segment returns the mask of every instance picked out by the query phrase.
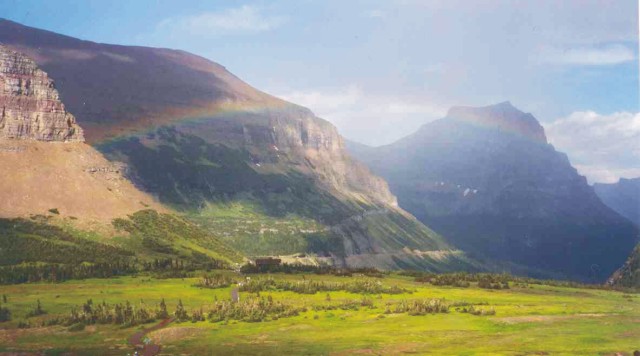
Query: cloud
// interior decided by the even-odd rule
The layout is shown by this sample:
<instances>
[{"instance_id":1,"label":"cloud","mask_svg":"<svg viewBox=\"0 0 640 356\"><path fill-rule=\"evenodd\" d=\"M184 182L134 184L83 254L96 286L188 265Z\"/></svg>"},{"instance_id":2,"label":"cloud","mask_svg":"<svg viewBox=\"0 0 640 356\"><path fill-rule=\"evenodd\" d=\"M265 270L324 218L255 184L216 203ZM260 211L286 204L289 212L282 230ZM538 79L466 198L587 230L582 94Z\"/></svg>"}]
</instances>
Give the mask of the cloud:
<instances>
[{"instance_id":1,"label":"cloud","mask_svg":"<svg viewBox=\"0 0 640 356\"><path fill-rule=\"evenodd\" d=\"M230 8L215 12L207 12L185 17L170 18L163 21L158 25L158 29L167 29L185 34L198 35L224 34L231 33L254 33L272 30L282 25L286 19L279 16L267 16L258 8L253 6L246 5L236 8Z\"/></svg>"},{"instance_id":2,"label":"cloud","mask_svg":"<svg viewBox=\"0 0 640 356\"><path fill-rule=\"evenodd\" d=\"M635 60L636 56L633 50L620 44L599 48L592 47L574 48L563 50L555 49L543 50L541 56L542 62L557 64L580 65L613 65L633 61Z\"/></svg>"},{"instance_id":3,"label":"cloud","mask_svg":"<svg viewBox=\"0 0 640 356\"><path fill-rule=\"evenodd\" d=\"M592 111L579 111L544 126L550 141L560 150L566 152L579 171L586 176L592 182L614 182L620 177L631 178L640 176L640 113L619 112L607 115L603 115Z\"/></svg>"},{"instance_id":4,"label":"cloud","mask_svg":"<svg viewBox=\"0 0 640 356\"><path fill-rule=\"evenodd\" d=\"M286 100L309 108L317 115L331 122L337 126L341 134L350 139L363 143L373 145L387 144L413 132L424 123L443 117L447 110L445 106L422 99L414 99L385 95L376 95L365 92L362 88L356 85L350 85L345 87L282 92L278 96Z\"/></svg>"}]
</instances>

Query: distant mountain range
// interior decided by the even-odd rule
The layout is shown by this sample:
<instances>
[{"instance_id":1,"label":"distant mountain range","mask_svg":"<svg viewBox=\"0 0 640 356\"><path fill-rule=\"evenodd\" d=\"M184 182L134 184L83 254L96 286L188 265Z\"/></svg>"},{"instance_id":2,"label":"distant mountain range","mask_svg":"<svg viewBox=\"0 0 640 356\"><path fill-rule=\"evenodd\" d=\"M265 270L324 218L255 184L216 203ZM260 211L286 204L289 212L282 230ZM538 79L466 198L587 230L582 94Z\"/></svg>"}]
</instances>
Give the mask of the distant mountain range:
<instances>
[{"instance_id":1,"label":"distant mountain range","mask_svg":"<svg viewBox=\"0 0 640 356\"><path fill-rule=\"evenodd\" d=\"M620 214L636 224L638 226L640 226L640 178L630 179L621 178L617 183L609 184L598 183L594 184L594 189L596 193L604 203Z\"/></svg>"},{"instance_id":2,"label":"distant mountain range","mask_svg":"<svg viewBox=\"0 0 640 356\"><path fill-rule=\"evenodd\" d=\"M450 262L458 268L471 268L465 256L451 246L442 238L399 207L384 180L374 175L362 164L350 157L336 128L307 109L284 101L254 89L216 63L186 52L166 49L99 44L28 27L6 20L0 20L0 44L30 58L53 79L67 110L76 117L87 141L113 162L123 163L127 178L167 207L177 211L250 256L314 253L341 265L393 268L446 269ZM91 193L83 197L91 201Z\"/></svg>"},{"instance_id":3,"label":"distant mountain range","mask_svg":"<svg viewBox=\"0 0 640 356\"><path fill-rule=\"evenodd\" d=\"M597 183L593 185L596 193L604 203L620 214L636 224L636 226L640 226L640 178L630 179L621 178L617 183L609 184ZM634 250L624 265L611 278L610 283L627 287L640 287L640 244Z\"/></svg>"},{"instance_id":4,"label":"distant mountain range","mask_svg":"<svg viewBox=\"0 0 640 356\"><path fill-rule=\"evenodd\" d=\"M492 258L565 273L568 277L594 281L606 278L619 267L638 240L638 228L601 202L593 190L571 165L566 155L558 152L548 143L542 127L531 114L524 113L507 102L487 107L453 107L445 118L424 125L415 133L387 146L373 148L349 143L351 152L389 182L392 192L398 196L398 204L463 250L476 252Z\"/></svg>"}]
</instances>

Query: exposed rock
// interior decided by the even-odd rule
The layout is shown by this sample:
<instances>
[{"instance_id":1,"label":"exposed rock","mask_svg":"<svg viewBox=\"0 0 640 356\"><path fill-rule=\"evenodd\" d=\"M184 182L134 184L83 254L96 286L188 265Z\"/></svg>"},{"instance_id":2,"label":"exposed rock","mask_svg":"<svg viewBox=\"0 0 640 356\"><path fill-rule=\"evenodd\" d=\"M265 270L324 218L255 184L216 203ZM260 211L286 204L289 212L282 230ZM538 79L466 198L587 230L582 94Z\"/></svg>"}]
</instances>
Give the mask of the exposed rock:
<instances>
[{"instance_id":1,"label":"exposed rock","mask_svg":"<svg viewBox=\"0 0 640 356\"><path fill-rule=\"evenodd\" d=\"M0 45L0 138L21 139L33 139L43 141L59 141L63 142L78 141L84 141L82 129L77 125L74 117L65 110L53 82L46 73L39 69L33 61L25 56Z\"/></svg>"}]
</instances>

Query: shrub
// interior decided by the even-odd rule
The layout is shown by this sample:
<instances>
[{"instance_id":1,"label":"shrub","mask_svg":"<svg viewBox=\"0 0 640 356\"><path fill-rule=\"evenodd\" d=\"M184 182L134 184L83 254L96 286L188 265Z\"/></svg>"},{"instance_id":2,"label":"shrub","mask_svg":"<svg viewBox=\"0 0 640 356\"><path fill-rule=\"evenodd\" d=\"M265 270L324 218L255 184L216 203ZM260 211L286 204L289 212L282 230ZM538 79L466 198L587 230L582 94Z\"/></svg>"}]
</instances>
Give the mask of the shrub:
<instances>
[{"instance_id":1,"label":"shrub","mask_svg":"<svg viewBox=\"0 0 640 356\"><path fill-rule=\"evenodd\" d=\"M274 320L285 317L296 316L304 309L294 307L275 301L269 296L244 300L240 302L224 301L216 301L211 309L207 314L207 319L211 322L216 322L232 320L236 320L248 322L261 322L269 319Z\"/></svg>"},{"instance_id":2,"label":"shrub","mask_svg":"<svg viewBox=\"0 0 640 356\"><path fill-rule=\"evenodd\" d=\"M218 288L225 288L236 282L231 278L221 274L215 274L211 276L204 275L201 279L195 286L205 288L217 289Z\"/></svg>"},{"instance_id":3,"label":"shrub","mask_svg":"<svg viewBox=\"0 0 640 356\"><path fill-rule=\"evenodd\" d=\"M44 310L43 310L39 299L38 298L37 303L33 310L29 311L26 316L27 318L32 317L43 315L48 313Z\"/></svg>"},{"instance_id":4,"label":"shrub","mask_svg":"<svg viewBox=\"0 0 640 356\"><path fill-rule=\"evenodd\" d=\"M12 320L11 319L11 312L7 307L3 307L0 303L0 322L4 322Z\"/></svg>"},{"instance_id":5,"label":"shrub","mask_svg":"<svg viewBox=\"0 0 640 356\"><path fill-rule=\"evenodd\" d=\"M74 332L83 331L85 328L86 327L84 323L75 323L77 324L73 324L67 328L67 331L72 332Z\"/></svg>"},{"instance_id":6,"label":"shrub","mask_svg":"<svg viewBox=\"0 0 640 356\"><path fill-rule=\"evenodd\" d=\"M443 299L431 299L429 300L422 300L402 301L394 305L394 309L392 313L406 313L414 316L430 314L441 313L449 313L449 305L445 303Z\"/></svg>"},{"instance_id":7,"label":"shrub","mask_svg":"<svg viewBox=\"0 0 640 356\"><path fill-rule=\"evenodd\" d=\"M471 306L465 306L460 308L456 308L456 310L462 313L467 313L478 316L495 315L496 313L494 308L487 309L477 308L473 305L469 305Z\"/></svg>"}]
</instances>

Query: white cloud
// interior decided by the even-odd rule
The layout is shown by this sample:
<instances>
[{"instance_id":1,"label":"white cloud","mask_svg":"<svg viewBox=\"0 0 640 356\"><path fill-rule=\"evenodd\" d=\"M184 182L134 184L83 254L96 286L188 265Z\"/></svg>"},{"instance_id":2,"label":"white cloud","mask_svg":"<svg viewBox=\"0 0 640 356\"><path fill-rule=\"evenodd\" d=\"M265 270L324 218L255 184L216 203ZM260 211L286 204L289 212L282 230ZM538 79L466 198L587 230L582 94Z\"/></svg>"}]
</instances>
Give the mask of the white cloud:
<instances>
[{"instance_id":1,"label":"white cloud","mask_svg":"<svg viewBox=\"0 0 640 356\"><path fill-rule=\"evenodd\" d=\"M585 111L581 112L575 112L544 126L550 141L560 150L566 152L578 170L592 182L614 182L620 177L631 178L640 176L640 113L619 112L607 115L603 115L592 111Z\"/></svg>"},{"instance_id":2,"label":"white cloud","mask_svg":"<svg viewBox=\"0 0 640 356\"><path fill-rule=\"evenodd\" d=\"M443 117L447 110L445 106L425 100L410 100L406 98L383 95L376 95L368 93L355 84L345 87L329 89L282 92L278 96L286 100L309 108L318 116L328 120L337 126L341 134L350 139L363 143L373 145L387 144L413 132L424 123Z\"/></svg>"},{"instance_id":3,"label":"white cloud","mask_svg":"<svg viewBox=\"0 0 640 356\"><path fill-rule=\"evenodd\" d=\"M591 47L573 48L564 50L556 49L552 49L542 50L541 57L542 62L558 64L581 65L611 65L629 62L635 60L636 56L632 49L622 45L618 44L600 48Z\"/></svg>"},{"instance_id":4,"label":"white cloud","mask_svg":"<svg viewBox=\"0 0 640 356\"><path fill-rule=\"evenodd\" d=\"M277 28L285 22L285 18L277 16L268 16L262 13L260 9L253 6L246 5L236 8L231 8L215 12L206 12L195 15L175 18L170 18L163 21L157 27L161 29L168 29L194 35L202 35L228 33L251 33L268 31Z\"/></svg>"}]
</instances>

